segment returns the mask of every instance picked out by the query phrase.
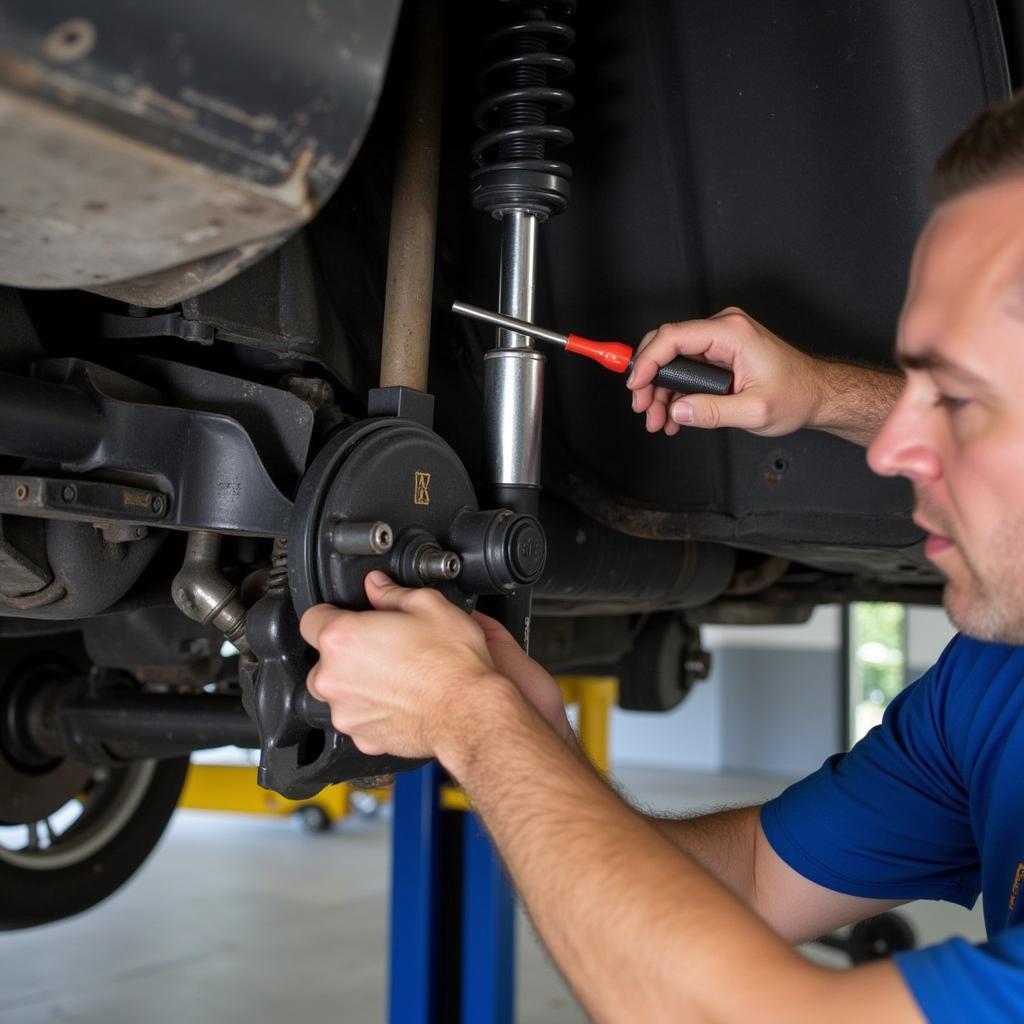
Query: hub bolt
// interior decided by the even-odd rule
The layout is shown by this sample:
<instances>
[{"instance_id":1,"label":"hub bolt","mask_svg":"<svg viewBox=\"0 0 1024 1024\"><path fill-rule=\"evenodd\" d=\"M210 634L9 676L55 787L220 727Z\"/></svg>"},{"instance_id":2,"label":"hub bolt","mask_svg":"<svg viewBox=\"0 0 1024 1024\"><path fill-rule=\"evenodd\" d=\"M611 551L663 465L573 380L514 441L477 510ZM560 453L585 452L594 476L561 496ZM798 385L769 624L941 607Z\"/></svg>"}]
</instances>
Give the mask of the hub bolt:
<instances>
[{"instance_id":1,"label":"hub bolt","mask_svg":"<svg viewBox=\"0 0 1024 1024\"><path fill-rule=\"evenodd\" d=\"M340 555L377 555L384 554L391 550L394 542L394 532L388 523L378 521L373 523L359 522L339 522L331 530L330 540L333 551Z\"/></svg>"}]
</instances>

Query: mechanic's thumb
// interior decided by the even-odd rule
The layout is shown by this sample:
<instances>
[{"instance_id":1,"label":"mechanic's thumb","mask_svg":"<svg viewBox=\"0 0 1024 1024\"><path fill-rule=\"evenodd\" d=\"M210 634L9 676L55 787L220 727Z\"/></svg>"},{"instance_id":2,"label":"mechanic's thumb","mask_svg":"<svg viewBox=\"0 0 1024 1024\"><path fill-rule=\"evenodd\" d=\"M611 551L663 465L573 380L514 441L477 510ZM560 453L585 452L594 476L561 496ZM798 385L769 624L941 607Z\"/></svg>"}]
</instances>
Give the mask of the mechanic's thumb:
<instances>
[{"instance_id":1,"label":"mechanic's thumb","mask_svg":"<svg viewBox=\"0 0 1024 1024\"><path fill-rule=\"evenodd\" d=\"M679 425L711 429L722 427L733 427L752 430L764 427L764 405L761 400L745 395L714 396L694 394L673 402L669 410L669 417Z\"/></svg>"},{"instance_id":2,"label":"mechanic's thumb","mask_svg":"<svg viewBox=\"0 0 1024 1024\"><path fill-rule=\"evenodd\" d=\"M401 587L383 572L375 569L367 575L364 584L367 597L374 608L380 610L399 610L403 598L408 592L407 588Z\"/></svg>"}]
</instances>

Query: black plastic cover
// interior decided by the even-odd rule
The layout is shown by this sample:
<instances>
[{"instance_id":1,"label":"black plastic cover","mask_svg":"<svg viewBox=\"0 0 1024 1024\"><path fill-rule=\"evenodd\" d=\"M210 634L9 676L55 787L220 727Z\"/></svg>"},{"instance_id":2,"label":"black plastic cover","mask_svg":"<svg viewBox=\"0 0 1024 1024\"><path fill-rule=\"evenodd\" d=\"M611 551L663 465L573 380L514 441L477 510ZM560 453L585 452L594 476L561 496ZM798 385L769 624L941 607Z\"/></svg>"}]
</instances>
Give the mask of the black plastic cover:
<instances>
[{"instance_id":1,"label":"black plastic cover","mask_svg":"<svg viewBox=\"0 0 1024 1024\"><path fill-rule=\"evenodd\" d=\"M790 0L668 4L650 1L627 4L581 4L577 20L572 205L542 230L537 319L594 336L636 340L662 322L705 316L736 304L799 347L824 355L888 364L914 240L927 215L925 183L936 154L986 105L1009 90L996 6L988 0L940 0L919 4L875 0L838 4ZM619 379L582 360L551 360L546 401L549 442L560 434L567 451L545 451L546 484L611 522L593 495L602 494L639 514L615 519L617 528L653 535L642 510L660 510L660 534L722 540L764 550L812 544L827 563L826 543L847 563L853 550L912 546L921 536L910 521L911 493L905 482L876 478L868 469L862 448L809 431L768 440L735 431L684 431L674 438L647 435ZM580 493L578 477L595 489Z\"/></svg>"}]
</instances>

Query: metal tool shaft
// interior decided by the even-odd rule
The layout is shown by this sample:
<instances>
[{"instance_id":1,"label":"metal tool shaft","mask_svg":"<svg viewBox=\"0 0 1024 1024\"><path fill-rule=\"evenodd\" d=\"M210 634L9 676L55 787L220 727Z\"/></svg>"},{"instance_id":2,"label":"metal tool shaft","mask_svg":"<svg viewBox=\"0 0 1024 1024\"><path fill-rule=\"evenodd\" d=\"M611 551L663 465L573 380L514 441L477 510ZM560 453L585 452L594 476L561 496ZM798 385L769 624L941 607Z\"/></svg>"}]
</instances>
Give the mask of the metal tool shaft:
<instances>
[{"instance_id":1,"label":"metal tool shaft","mask_svg":"<svg viewBox=\"0 0 1024 1024\"><path fill-rule=\"evenodd\" d=\"M568 336L533 324L528 322L470 305L456 300L451 307L453 312L461 315L540 340L546 341L565 347L568 342Z\"/></svg>"}]
</instances>

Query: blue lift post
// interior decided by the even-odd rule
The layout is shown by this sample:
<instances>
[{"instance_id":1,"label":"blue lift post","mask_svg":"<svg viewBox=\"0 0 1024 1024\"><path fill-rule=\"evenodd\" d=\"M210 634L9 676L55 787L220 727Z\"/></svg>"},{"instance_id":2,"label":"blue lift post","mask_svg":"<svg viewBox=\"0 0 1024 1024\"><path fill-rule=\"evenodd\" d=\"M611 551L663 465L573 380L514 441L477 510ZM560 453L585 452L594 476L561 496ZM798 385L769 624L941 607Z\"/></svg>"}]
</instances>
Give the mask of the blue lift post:
<instances>
[{"instance_id":1,"label":"blue lift post","mask_svg":"<svg viewBox=\"0 0 1024 1024\"><path fill-rule=\"evenodd\" d=\"M438 939L440 824L439 815L440 765L432 762L419 770L401 774L396 778L393 802L392 885L390 920L390 961L389 1021L393 1024L431 1024L435 1021Z\"/></svg>"},{"instance_id":2,"label":"blue lift post","mask_svg":"<svg viewBox=\"0 0 1024 1024\"><path fill-rule=\"evenodd\" d=\"M491 842L473 813L441 807L445 771L434 761L423 768L397 776L394 797L389 1013L390 1024L443 1024L513 1024L515 965L515 896ZM458 900L458 914L444 904L446 899ZM451 845L451 824L460 840L454 849Z\"/></svg>"},{"instance_id":3,"label":"blue lift post","mask_svg":"<svg viewBox=\"0 0 1024 1024\"><path fill-rule=\"evenodd\" d=\"M435 761L416 771L399 774L395 783L390 954L390 1024L513 1024L515 990L515 896L495 850L461 792L453 789L440 766ZM580 742L595 767L606 775L609 764L609 716L618 696L618 679L608 676L562 676L557 677L566 704L578 705Z\"/></svg>"}]
</instances>

